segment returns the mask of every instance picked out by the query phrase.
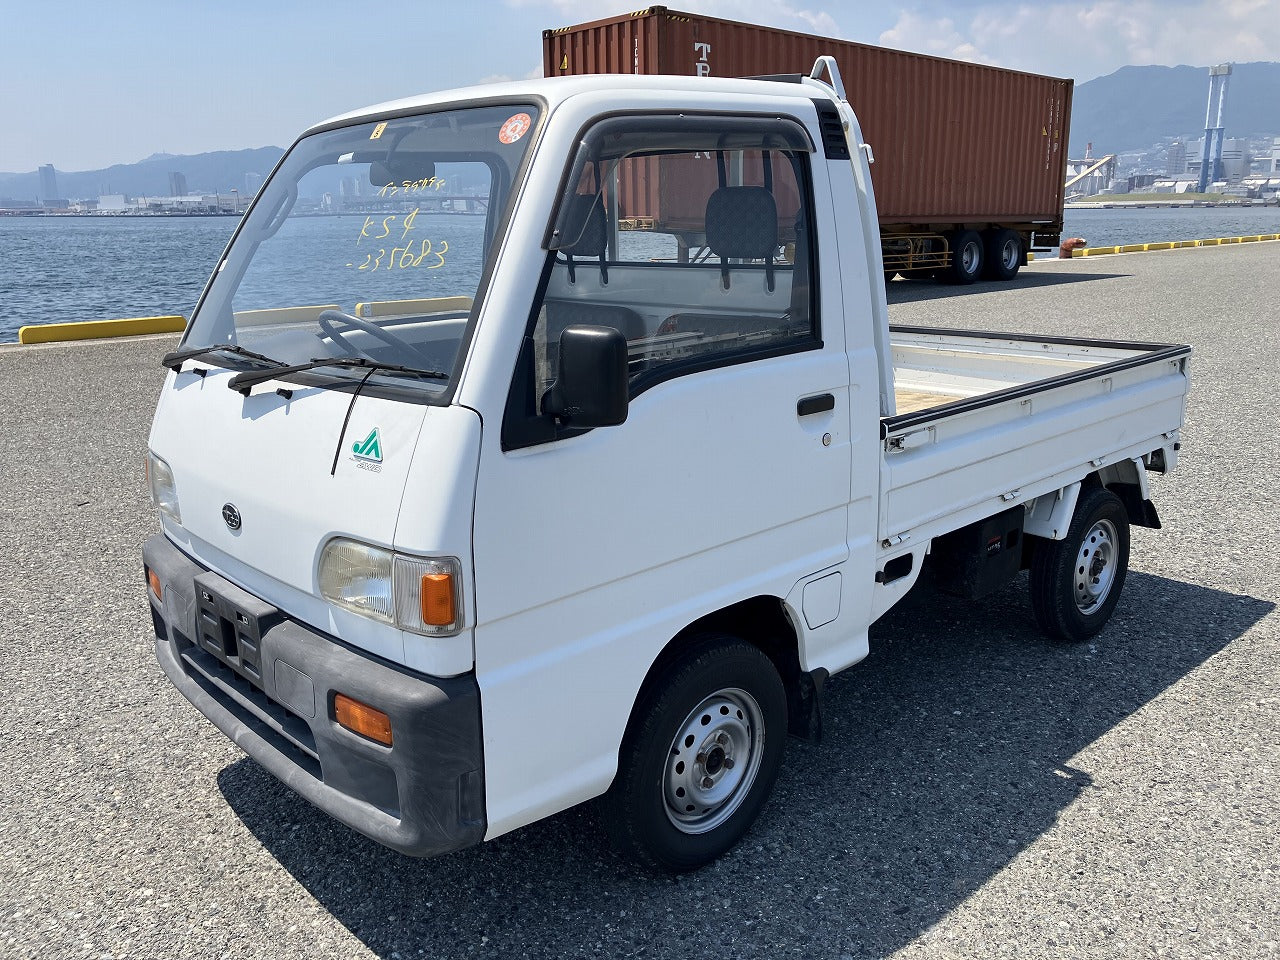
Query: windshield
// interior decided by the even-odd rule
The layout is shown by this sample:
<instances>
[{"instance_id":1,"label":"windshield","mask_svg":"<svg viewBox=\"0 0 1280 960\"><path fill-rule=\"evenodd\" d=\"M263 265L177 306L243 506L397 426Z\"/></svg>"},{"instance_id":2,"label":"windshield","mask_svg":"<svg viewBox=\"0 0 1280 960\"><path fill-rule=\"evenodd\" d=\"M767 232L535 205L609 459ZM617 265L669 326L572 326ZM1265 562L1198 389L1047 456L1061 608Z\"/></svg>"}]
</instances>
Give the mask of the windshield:
<instances>
[{"instance_id":1,"label":"windshield","mask_svg":"<svg viewBox=\"0 0 1280 960\"><path fill-rule=\"evenodd\" d=\"M292 366L321 358L356 357L415 369L452 372L486 263L495 248L499 224L539 112L533 104L507 104L375 121L314 134L295 145L255 203L197 311L183 348L232 343ZM377 370L371 380L394 380L438 393L448 385L442 378L413 377L401 371ZM308 375L337 378L367 377L368 369L323 366ZM227 366L245 367L244 354L219 353L212 358Z\"/></svg>"}]
</instances>

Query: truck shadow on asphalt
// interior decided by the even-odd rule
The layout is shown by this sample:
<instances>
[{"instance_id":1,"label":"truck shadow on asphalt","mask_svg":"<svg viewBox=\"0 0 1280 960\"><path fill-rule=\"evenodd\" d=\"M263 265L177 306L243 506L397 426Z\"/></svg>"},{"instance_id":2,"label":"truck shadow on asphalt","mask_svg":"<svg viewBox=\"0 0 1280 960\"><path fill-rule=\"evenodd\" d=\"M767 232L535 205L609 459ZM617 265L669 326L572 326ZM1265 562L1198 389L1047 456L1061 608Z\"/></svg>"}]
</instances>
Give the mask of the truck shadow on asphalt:
<instances>
[{"instance_id":1,"label":"truck shadow on asphalt","mask_svg":"<svg viewBox=\"0 0 1280 960\"><path fill-rule=\"evenodd\" d=\"M935 281L931 279L898 279L886 284L887 305L921 302L975 294L994 293L1014 293L1038 288L1124 278L1132 275L1124 272L1072 272L1054 271L1032 272L1021 272L1013 282L980 281L970 285L954 285Z\"/></svg>"},{"instance_id":2,"label":"truck shadow on asphalt","mask_svg":"<svg viewBox=\"0 0 1280 960\"><path fill-rule=\"evenodd\" d=\"M1135 572L1109 628L1092 644L1060 647L1040 637L1031 618L1024 577L977 604L936 595L924 584L872 628L872 656L828 685L825 741L817 746L792 740L774 796L745 842L720 862L685 877L654 876L631 867L613 854L589 804L475 848L433 860L411 860L368 841L315 810L251 761L241 760L222 770L218 783L229 804L268 851L346 928L382 958L479 954L501 956L881 956L910 943L976 891L1048 829L1071 803L1092 792L1105 806L1107 785L1071 763L1073 757L1243 634L1275 608L1273 603Z\"/></svg>"}]
</instances>

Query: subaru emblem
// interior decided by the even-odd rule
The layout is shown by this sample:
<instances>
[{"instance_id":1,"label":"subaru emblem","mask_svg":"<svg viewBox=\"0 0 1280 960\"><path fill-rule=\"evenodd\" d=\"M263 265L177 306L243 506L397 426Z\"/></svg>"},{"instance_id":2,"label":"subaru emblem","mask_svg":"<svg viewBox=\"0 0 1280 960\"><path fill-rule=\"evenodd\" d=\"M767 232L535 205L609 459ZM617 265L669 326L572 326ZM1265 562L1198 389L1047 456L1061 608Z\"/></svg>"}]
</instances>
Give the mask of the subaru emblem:
<instances>
[{"instance_id":1,"label":"subaru emblem","mask_svg":"<svg viewBox=\"0 0 1280 960\"><path fill-rule=\"evenodd\" d=\"M230 503L225 503L222 508L222 516L227 526L232 530L239 530L242 524L242 519L238 510L234 504Z\"/></svg>"}]
</instances>

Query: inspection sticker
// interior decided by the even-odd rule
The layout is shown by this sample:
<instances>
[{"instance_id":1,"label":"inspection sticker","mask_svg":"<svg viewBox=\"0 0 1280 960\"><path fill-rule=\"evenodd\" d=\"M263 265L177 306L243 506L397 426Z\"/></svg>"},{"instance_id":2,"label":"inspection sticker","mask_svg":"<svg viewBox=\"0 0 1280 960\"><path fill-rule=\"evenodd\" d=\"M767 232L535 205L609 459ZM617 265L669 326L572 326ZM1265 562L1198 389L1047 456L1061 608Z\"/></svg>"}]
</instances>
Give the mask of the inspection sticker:
<instances>
[{"instance_id":1,"label":"inspection sticker","mask_svg":"<svg viewBox=\"0 0 1280 960\"><path fill-rule=\"evenodd\" d=\"M531 116L526 113L519 113L509 118L501 127L499 133L499 140L504 144L512 144L522 138L531 126Z\"/></svg>"}]
</instances>

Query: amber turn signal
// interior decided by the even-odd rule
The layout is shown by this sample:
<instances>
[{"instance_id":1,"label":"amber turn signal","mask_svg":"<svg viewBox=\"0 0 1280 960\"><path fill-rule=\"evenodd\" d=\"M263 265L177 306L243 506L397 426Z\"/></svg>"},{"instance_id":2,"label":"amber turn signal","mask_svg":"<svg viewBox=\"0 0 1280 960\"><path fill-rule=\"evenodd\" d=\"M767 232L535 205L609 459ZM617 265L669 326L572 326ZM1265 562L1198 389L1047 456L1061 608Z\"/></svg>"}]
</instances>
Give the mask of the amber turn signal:
<instances>
[{"instance_id":1,"label":"amber turn signal","mask_svg":"<svg viewBox=\"0 0 1280 960\"><path fill-rule=\"evenodd\" d=\"M147 572L147 579L150 590L158 600L162 600L162 588L160 580L156 573L148 567Z\"/></svg>"},{"instance_id":2,"label":"amber turn signal","mask_svg":"<svg viewBox=\"0 0 1280 960\"><path fill-rule=\"evenodd\" d=\"M383 712L340 693L335 693L334 702L335 718L340 725L356 733L387 746L392 746L392 731L389 717Z\"/></svg>"},{"instance_id":3,"label":"amber turn signal","mask_svg":"<svg viewBox=\"0 0 1280 960\"><path fill-rule=\"evenodd\" d=\"M451 625L455 619L455 600L453 578L449 573L431 573L422 575L420 596L422 623L432 626L445 627Z\"/></svg>"}]
</instances>

